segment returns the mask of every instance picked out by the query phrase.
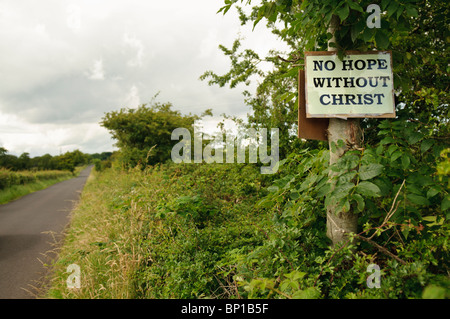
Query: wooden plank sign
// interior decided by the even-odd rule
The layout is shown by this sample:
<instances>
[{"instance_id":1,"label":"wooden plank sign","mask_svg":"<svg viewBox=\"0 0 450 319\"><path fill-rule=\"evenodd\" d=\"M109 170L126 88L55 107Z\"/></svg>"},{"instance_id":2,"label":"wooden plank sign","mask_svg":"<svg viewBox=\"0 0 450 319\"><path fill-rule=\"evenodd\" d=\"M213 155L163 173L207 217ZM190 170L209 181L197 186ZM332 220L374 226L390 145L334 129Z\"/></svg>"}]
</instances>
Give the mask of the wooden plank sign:
<instances>
[{"instance_id":1,"label":"wooden plank sign","mask_svg":"<svg viewBox=\"0 0 450 319\"><path fill-rule=\"evenodd\" d=\"M315 140L327 140L327 131L329 122L329 118L306 118L306 111L305 82L305 74L304 70L299 70L298 87L299 92L298 107L298 138L308 139Z\"/></svg>"},{"instance_id":2,"label":"wooden plank sign","mask_svg":"<svg viewBox=\"0 0 450 319\"><path fill-rule=\"evenodd\" d=\"M321 51L319 52L305 52L305 78L306 100L306 118L364 118L368 117L387 118L395 118L395 107L393 86L392 55L390 51L372 51L366 52L346 51L343 60L339 59L336 51Z\"/></svg>"}]
</instances>

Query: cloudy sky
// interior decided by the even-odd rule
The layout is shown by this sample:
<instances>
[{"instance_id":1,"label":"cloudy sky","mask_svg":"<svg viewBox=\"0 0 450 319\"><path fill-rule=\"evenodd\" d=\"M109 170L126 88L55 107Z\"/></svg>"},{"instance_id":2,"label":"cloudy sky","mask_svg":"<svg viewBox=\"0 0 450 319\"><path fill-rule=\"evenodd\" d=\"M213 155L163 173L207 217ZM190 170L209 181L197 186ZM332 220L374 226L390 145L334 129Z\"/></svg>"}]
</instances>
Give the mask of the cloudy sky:
<instances>
[{"instance_id":1,"label":"cloudy sky","mask_svg":"<svg viewBox=\"0 0 450 319\"><path fill-rule=\"evenodd\" d=\"M78 149L86 153L93 153L114 150L114 142L107 131L98 124L105 113L125 107L133 107L148 102L160 91L156 101L173 103L174 108L184 113L198 114L211 107L215 115L226 114L244 117L249 110L243 102L242 88L232 89L207 86L207 81L200 81L198 77L207 70L212 70L220 74L229 70L229 61L218 48L219 43L230 47L239 33L245 40L243 45L262 54L276 47L276 40L264 27L262 23L252 33L251 26L241 27L236 13L231 10L225 16L216 13L223 4L223 0L175 0L169 1L137 0L0 0L0 145L16 156L26 151L33 157L48 153L54 155Z\"/></svg>"}]
</instances>

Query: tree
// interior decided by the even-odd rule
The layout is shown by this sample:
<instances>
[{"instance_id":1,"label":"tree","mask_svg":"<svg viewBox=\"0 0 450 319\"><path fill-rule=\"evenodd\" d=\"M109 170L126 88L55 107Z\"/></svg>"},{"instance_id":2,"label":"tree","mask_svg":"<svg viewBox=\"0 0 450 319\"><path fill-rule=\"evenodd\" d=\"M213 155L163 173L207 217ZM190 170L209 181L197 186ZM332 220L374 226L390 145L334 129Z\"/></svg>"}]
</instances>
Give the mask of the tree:
<instances>
[{"instance_id":1,"label":"tree","mask_svg":"<svg viewBox=\"0 0 450 319\"><path fill-rule=\"evenodd\" d=\"M117 145L120 149L120 159L126 166L133 167L139 164L143 166L151 165L168 160L171 156L171 151L175 141L171 140L172 131L176 128L183 128L192 129L194 122L199 117L191 115L183 115L178 111L171 110L172 105L168 103L163 104L155 103L149 107L145 104L135 109L123 109L107 113L102 120L101 125L108 129L117 141Z\"/></svg>"},{"instance_id":2,"label":"tree","mask_svg":"<svg viewBox=\"0 0 450 319\"><path fill-rule=\"evenodd\" d=\"M448 138L448 59L445 53L445 48L449 41L448 18L449 5L445 2L432 0L412 0L404 1L390 0L374 1L332 0L328 1L314 0L282 0L274 1L262 0L252 7L250 13L246 13L239 3L251 6L252 1L224 0L225 5L219 11L225 13L235 5L240 15L240 19L243 24L253 22L254 28L265 19L267 27L290 47L291 51L284 54L273 50L269 57L261 58L251 50L247 49L239 52L240 42L236 41L230 50L221 45L220 49L231 59L231 70L223 75L218 75L211 71L206 71L200 79L209 79L209 84L234 87L239 83L249 84L253 75L263 78L255 96L246 95L248 104L253 108L253 114L249 118L253 125L279 125L287 127L296 121L296 86L297 72L302 66L304 51L313 51L336 50L342 59L347 49L366 51L371 50L392 50L394 63L394 76L398 117L405 121L418 123L432 138ZM357 120L345 121L334 119L330 121L330 133L329 148L334 150L331 154L330 165L334 165L351 148L359 149L363 146L356 133L360 132L359 125L365 132L364 143L375 145L382 137L376 129L379 120L362 119L360 125ZM353 206L344 201L345 205L329 206L329 234L336 232L355 232L357 221ZM370 13L365 11L370 4L379 4L381 11L381 28L373 28L367 23ZM274 67L272 71L264 73L257 67L261 61L270 62ZM280 145L288 145L292 137L287 130L280 137ZM349 224L337 222L333 216L346 216L351 220ZM332 236L334 245L343 240L343 236ZM347 134L352 127L355 134ZM351 135L356 136L354 140L348 139Z\"/></svg>"},{"instance_id":3,"label":"tree","mask_svg":"<svg viewBox=\"0 0 450 319\"><path fill-rule=\"evenodd\" d=\"M52 159L54 158L49 154L44 154L44 155L32 158L31 161L31 167L38 170L50 170L55 169L54 161Z\"/></svg>"},{"instance_id":4,"label":"tree","mask_svg":"<svg viewBox=\"0 0 450 319\"><path fill-rule=\"evenodd\" d=\"M4 147L0 147L0 167L4 167L6 163L6 156L8 152Z\"/></svg>"},{"instance_id":5,"label":"tree","mask_svg":"<svg viewBox=\"0 0 450 319\"><path fill-rule=\"evenodd\" d=\"M25 152L21 154L18 159L18 169L21 170L26 170L30 168L30 158L29 153Z\"/></svg>"}]
</instances>

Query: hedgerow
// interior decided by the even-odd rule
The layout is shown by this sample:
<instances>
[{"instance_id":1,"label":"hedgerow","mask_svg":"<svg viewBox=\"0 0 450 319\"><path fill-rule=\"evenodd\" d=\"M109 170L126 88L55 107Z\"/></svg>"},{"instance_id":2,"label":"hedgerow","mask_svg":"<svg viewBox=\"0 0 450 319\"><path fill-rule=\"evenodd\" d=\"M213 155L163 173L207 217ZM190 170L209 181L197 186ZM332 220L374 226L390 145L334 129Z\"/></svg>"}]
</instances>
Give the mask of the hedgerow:
<instances>
[{"instance_id":1,"label":"hedgerow","mask_svg":"<svg viewBox=\"0 0 450 319\"><path fill-rule=\"evenodd\" d=\"M34 182L47 180L60 178L69 175L73 175L67 171L54 170L42 171L11 171L7 169L0 168L0 190L8 188L15 185L23 185Z\"/></svg>"},{"instance_id":2,"label":"hedgerow","mask_svg":"<svg viewBox=\"0 0 450 319\"><path fill-rule=\"evenodd\" d=\"M414 129L406 122L384 121L379 124L380 136L379 142L349 152L334 166L328 165L329 151L321 148L307 149L291 154L282 161L278 173L272 176L261 175L258 168L251 164L179 164L167 163L141 169L124 170L115 166L95 174L95 178L86 187L67 239L68 252L62 253L59 262L59 288L51 290L50 296L69 298L381 298L448 298L449 285L448 220L448 159L445 146L441 141ZM332 200L344 207L354 206L359 215L359 230L340 246L332 247L325 233L326 214L325 202ZM85 283L78 292L65 288L65 267L72 263L80 264ZM380 288L369 288L371 264L380 268ZM356 174L351 171L354 166L360 167ZM329 179L329 171L335 172L333 179ZM405 153L409 160L401 159Z\"/></svg>"}]
</instances>

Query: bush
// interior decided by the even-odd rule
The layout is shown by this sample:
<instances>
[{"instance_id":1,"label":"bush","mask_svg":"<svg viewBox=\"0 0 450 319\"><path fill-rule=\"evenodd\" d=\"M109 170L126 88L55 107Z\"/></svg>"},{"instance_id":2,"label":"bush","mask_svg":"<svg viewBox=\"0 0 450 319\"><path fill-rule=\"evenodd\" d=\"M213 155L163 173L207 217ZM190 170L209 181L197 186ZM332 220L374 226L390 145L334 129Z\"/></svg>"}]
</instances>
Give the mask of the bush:
<instances>
[{"instance_id":1,"label":"bush","mask_svg":"<svg viewBox=\"0 0 450 319\"><path fill-rule=\"evenodd\" d=\"M145 104L136 109L120 109L122 110L107 113L100 124L112 133L112 137L117 140L117 145L120 149L119 156L120 161L127 167L135 167L136 165L145 166L163 162L170 159L172 147L176 142L171 140L172 131L177 128L186 128L192 130L193 125L197 117L189 115L183 115L179 112L171 109L172 105L170 103L162 104L156 103L148 108Z\"/></svg>"},{"instance_id":2,"label":"bush","mask_svg":"<svg viewBox=\"0 0 450 319\"><path fill-rule=\"evenodd\" d=\"M97 172L101 172L108 168L109 168L112 166L112 162L110 160L106 160L94 159L93 161L94 167Z\"/></svg>"}]
</instances>

